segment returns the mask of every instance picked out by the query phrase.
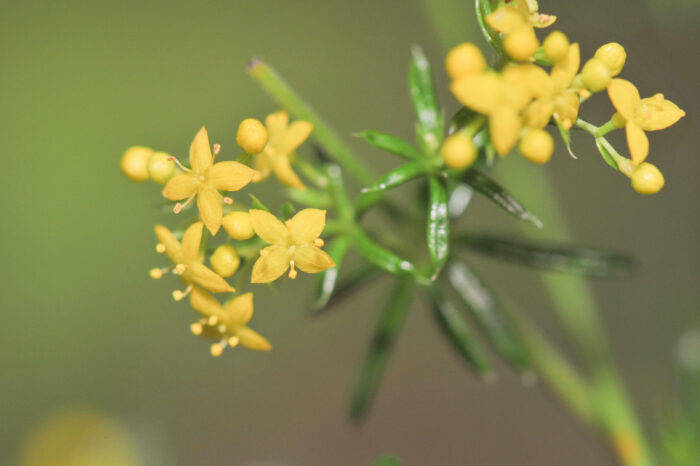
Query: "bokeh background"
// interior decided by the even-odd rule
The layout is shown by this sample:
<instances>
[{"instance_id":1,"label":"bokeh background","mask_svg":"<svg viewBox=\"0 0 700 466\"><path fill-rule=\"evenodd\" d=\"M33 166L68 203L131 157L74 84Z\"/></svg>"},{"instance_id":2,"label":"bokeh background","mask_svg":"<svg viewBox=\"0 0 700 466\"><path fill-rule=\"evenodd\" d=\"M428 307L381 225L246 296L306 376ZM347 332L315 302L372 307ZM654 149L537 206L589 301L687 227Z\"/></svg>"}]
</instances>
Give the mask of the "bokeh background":
<instances>
[{"instance_id":1,"label":"bokeh background","mask_svg":"<svg viewBox=\"0 0 700 466\"><path fill-rule=\"evenodd\" d=\"M246 116L262 117L276 108L243 70L245 62L256 54L266 58L341 131L379 173L396 162L348 136L369 127L411 138L413 119L405 85L410 45L421 43L434 65L443 103L450 112L457 107L446 91L441 62L447 47L461 40L478 40L470 1L456 2L454 13L441 20L450 40L440 40L423 2L396 0L317 1L63 1L4 2L0 18L0 119L2 204L0 306L0 464L15 464L25 439L53 413L74 409L91 409L121 423L146 465L360 465L387 451L400 456L407 465L508 464L566 465L615 464L612 456L596 437L570 416L542 386L524 387L518 374L499 365L497 383L487 385L472 375L443 341L420 301L415 303L391 361L373 412L363 426L353 425L346 417L348 393L374 323L374 308L387 283L379 281L324 318L310 319L306 307L314 284L311 278L281 285L277 294L257 293L255 324L276 348L270 355L231 350L218 359L209 358L207 344L190 336L191 309L170 299L173 280L151 281L146 272L163 261L154 251L153 223L174 221L156 208L158 187L129 183L117 169L124 148L141 143L182 157L198 127L206 124L214 140L234 154L235 126ZM632 252L643 265L634 278L594 283L615 352L631 392L646 421L653 421L674 391L673 348L683 330L698 325L698 202L700 161L697 155L699 4L695 1L584 0L540 1L542 11L559 15L558 27L580 43L585 58L604 42L619 41L627 47L628 61L624 74L646 95L662 91L689 114L673 129L652 135L652 159L666 174L667 186L657 197L636 196L625 179L606 167L586 136L573 140L579 160L572 160L561 146L546 170L554 181L577 241ZM556 341L559 335L535 276L529 271L474 258L500 293L535 316ZM467 224L490 229L514 229L512 221L480 199L471 210ZM612 109L602 96L584 112L590 121L603 122ZM527 205L528 192L517 193Z\"/></svg>"}]
</instances>

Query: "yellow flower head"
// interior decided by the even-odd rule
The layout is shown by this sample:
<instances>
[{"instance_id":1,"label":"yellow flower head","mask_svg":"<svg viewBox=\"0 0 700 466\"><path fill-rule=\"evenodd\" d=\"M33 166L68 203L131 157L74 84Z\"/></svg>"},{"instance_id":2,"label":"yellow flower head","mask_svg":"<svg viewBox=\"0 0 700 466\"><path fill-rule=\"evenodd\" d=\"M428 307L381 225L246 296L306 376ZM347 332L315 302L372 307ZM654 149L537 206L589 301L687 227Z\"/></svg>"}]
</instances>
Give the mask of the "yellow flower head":
<instances>
[{"instance_id":1,"label":"yellow flower head","mask_svg":"<svg viewBox=\"0 0 700 466\"><path fill-rule=\"evenodd\" d=\"M289 114L285 111L278 111L268 116L265 122L269 136L267 146L255 157L255 168L259 171L261 176L260 180L267 179L272 172L281 183L287 186L303 190L305 187L303 183L292 169L291 162L295 150L308 138L314 126L308 121L296 121L289 125Z\"/></svg>"},{"instance_id":2,"label":"yellow flower head","mask_svg":"<svg viewBox=\"0 0 700 466\"><path fill-rule=\"evenodd\" d=\"M214 235L220 229L222 217L222 200L229 204L234 201L227 197L223 198L218 190L229 191L238 191L251 182L257 174L254 170L238 162L229 161L214 163L215 156L218 152L217 145L213 155L206 130L203 126L196 136L190 148L190 159L191 170L179 164L184 173L173 176L163 189L163 196L171 200L186 200L185 204L177 203L174 209L175 213L179 213L183 208L196 197L197 205L201 218L209 231Z\"/></svg>"},{"instance_id":3,"label":"yellow flower head","mask_svg":"<svg viewBox=\"0 0 700 466\"><path fill-rule=\"evenodd\" d=\"M506 34L510 34L525 26L529 27L544 28L549 26L556 21L556 16L539 13L537 0L508 0L506 6L499 8L486 18L488 24L496 31Z\"/></svg>"},{"instance_id":4,"label":"yellow flower head","mask_svg":"<svg viewBox=\"0 0 700 466\"><path fill-rule=\"evenodd\" d=\"M636 87L631 82L621 79L613 79L608 86L608 94L615 108L626 122L626 136L633 164L637 165L643 162L649 154L649 142L645 132L665 129L676 123L679 119L685 116L685 112L672 102L665 99L662 94L657 94L650 98L642 99Z\"/></svg>"},{"instance_id":5,"label":"yellow flower head","mask_svg":"<svg viewBox=\"0 0 700 466\"><path fill-rule=\"evenodd\" d=\"M196 222L185 231L181 244L166 227L159 225L155 227L156 236L159 242L156 249L159 252L165 253L173 263L175 267L163 269L153 269L150 274L154 278L160 278L163 273L171 270L180 277L187 287L185 291L176 290L172 295L176 300L180 300L192 290L194 284L216 293L235 291L223 278L201 263L199 251L203 229L203 222Z\"/></svg>"},{"instance_id":6,"label":"yellow flower head","mask_svg":"<svg viewBox=\"0 0 700 466\"><path fill-rule=\"evenodd\" d=\"M324 242L319 237L325 226L326 210L312 209L302 209L291 219L283 223L270 213L262 210L250 210L251 222L257 235L272 246L266 247L260 251L260 257L254 265L252 272L252 283L265 283L273 281L280 277L290 267L289 277L293 279L298 275L295 266L307 273L317 273L336 265L330 256L320 249Z\"/></svg>"},{"instance_id":7,"label":"yellow flower head","mask_svg":"<svg viewBox=\"0 0 700 466\"><path fill-rule=\"evenodd\" d=\"M253 293L247 293L236 297L226 302L223 306L213 296L195 286L191 294L190 301L193 308L206 317L191 325L191 330L194 334L212 338L219 341L211 346L211 354L215 357L219 356L227 346L234 347L240 344L248 349L262 351L269 351L271 347L270 343L263 337L246 325L251 320L253 313Z\"/></svg>"}]
</instances>

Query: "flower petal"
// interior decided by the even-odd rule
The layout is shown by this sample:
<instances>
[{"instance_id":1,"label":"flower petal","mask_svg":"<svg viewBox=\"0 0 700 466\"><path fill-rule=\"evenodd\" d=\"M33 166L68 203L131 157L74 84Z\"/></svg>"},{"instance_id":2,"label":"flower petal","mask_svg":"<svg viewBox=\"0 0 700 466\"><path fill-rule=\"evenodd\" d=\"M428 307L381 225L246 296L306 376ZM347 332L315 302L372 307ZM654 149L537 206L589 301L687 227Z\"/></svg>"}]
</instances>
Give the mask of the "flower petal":
<instances>
[{"instance_id":1,"label":"flower petal","mask_svg":"<svg viewBox=\"0 0 700 466\"><path fill-rule=\"evenodd\" d=\"M182 248L178 240L174 236L169 229L161 225L155 225L155 233L159 242L165 246L165 252L172 262L176 264L181 263L182 257Z\"/></svg>"},{"instance_id":2,"label":"flower petal","mask_svg":"<svg viewBox=\"0 0 700 466\"><path fill-rule=\"evenodd\" d=\"M486 17L486 22L495 30L502 33L509 34L523 27L527 24L526 17L522 12L515 8L506 6L497 9L493 13Z\"/></svg>"},{"instance_id":3,"label":"flower petal","mask_svg":"<svg viewBox=\"0 0 700 466\"><path fill-rule=\"evenodd\" d=\"M307 189L301 180L292 169L289 158L286 154L279 154L274 156L272 169L276 177L283 185L301 190Z\"/></svg>"},{"instance_id":4,"label":"flower petal","mask_svg":"<svg viewBox=\"0 0 700 466\"><path fill-rule=\"evenodd\" d=\"M213 189L201 189L197 196L197 206L202 220L212 235L216 234L221 225L223 208L222 210L222 200L221 195Z\"/></svg>"},{"instance_id":5,"label":"flower petal","mask_svg":"<svg viewBox=\"0 0 700 466\"><path fill-rule=\"evenodd\" d=\"M554 81L557 92L563 92L570 88L580 66L580 49L578 43L574 43L569 46L566 57L565 58L556 63L551 70L551 76Z\"/></svg>"},{"instance_id":6,"label":"flower petal","mask_svg":"<svg viewBox=\"0 0 700 466\"><path fill-rule=\"evenodd\" d=\"M209 184L219 190L232 191L237 191L241 189L245 186L250 183L256 173L256 171L238 162L230 161L225 161L214 164L209 170L208 175L208 180Z\"/></svg>"},{"instance_id":7,"label":"flower petal","mask_svg":"<svg viewBox=\"0 0 700 466\"><path fill-rule=\"evenodd\" d=\"M269 351L272 347L268 341L258 333L246 326L241 326L236 329L236 334L240 339L240 344L248 349L262 351Z\"/></svg>"},{"instance_id":8,"label":"flower petal","mask_svg":"<svg viewBox=\"0 0 700 466\"><path fill-rule=\"evenodd\" d=\"M496 110L500 105L501 101L501 88L502 84L498 76L493 73L483 73L485 74L469 75L461 78L451 83L450 89L457 99L464 105L482 114L489 114Z\"/></svg>"},{"instance_id":9,"label":"flower petal","mask_svg":"<svg viewBox=\"0 0 700 466\"><path fill-rule=\"evenodd\" d=\"M221 305L217 299L202 289L196 286L194 286L190 294L190 302L192 307L199 312L206 316L219 315L221 314L223 310Z\"/></svg>"},{"instance_id":10,"label":"flower petal","mask_svg":"<svg viewBox=\"0 0 700 466\"><path fill-rule=\"evenodd\" d=\"M609 83L607 88L610 99L617 111L628 121L634 118L635 114L635 111L641 100L640 95L636 87L631 82L622 79L616 78Z\"/></svg>"},{"instance_id":11,"label":"flower petal","mask_svg":"<svg viewBox=\"0 0 700 466\"><path fill-rule=\"evenodd\" d=\"M280 153L289 154L298 148L309 136L313 128L313 124L306 121L295 121L289 126L279 142L276 145L275 149Z\"/></svg>"},{"instance_id":12,"label":"flower petal","mask_svg":"<svg viewBox=\"0 0 700 466\"><path fill-rule=\"evenodd\" d=\"M256 171L260 174L260 178L253 182L260 182L266 180L270 176L272 168L272 163L270 157L267 153L263 152L254 156L254 166Z\"/></svg>"},{"instance_id":13,"label":"flower petal","mask_svg":"<svg viewBox=\"0 0 700 466\"><path fill-rule=\"evenodd\" d=\"M183 262L197 261L199 254L199 250L202 236L203 224L202 222L196 222L187 228L184 234L182 242L182 250Z\"/></svg>"},{"instance_id":14,"label":"flower petal","mask_svg":"<svg viewBox=\"0 0 700 466\"><path fill-rule=\"evenodd\" d=\"M521 120L516 111L509 107L503 107L493 114L489 119L490 138L498 155L505 156L510 152L517 142L522 125Z\"/></svg>"},{"instance_id":15,"label":"flower petal","mask_svg":"<svg viewBox=\"0 0 700 466\"><path fill-rule=\"evenodd\" d=\"M271 137L279 137L282 132L287 128L289 120L289 115L285 110L280 110L267 116L265 121L266 127Z\"/></svg>"},{"instance_id":16,"label":"flower petal","mask_svg":"<svg viewBox=\"0 0 700 466\"><path fill-rule=\"evenodd\" d=\"M170 179L162 191L162 195L169 200L180 200L188 198L196 192L196 186L193 180L193 175L187 173L183 173L174 176Z\"/></svg>"},{"instance_id":17,"label":"flower petal","mask_svg":"<svg viewBox=\"0 0 700 466\"><path fill-rule=\"evenodd\" d=\"M226 322L229 326L236 326L245 324L249 322L253 314L253 293L250 292L236 297L224 304L224 311Z\"/></svg>"},{"instance_id":18,"label":"flower petal","mask_svg":"<svg viewBox=\"0 0 700 466\"><path fill-rule=\"evenodd\" d=\"M263 210L251 209L250 212L252 226L258 236L269 244L286 245L290 244L291 238L288 229L281 221L271 214Z\"/></svg>"},{"instance_id":19,"label":"flower petal","mask_svg":"<svg viewBox=\"0 0 700 466\"><path fill-rule=\"evenodd\" d=\"M307 244L311 243L320 236L325 226L326 211L320 209L308 208L300 211L296 214L291 219L286 222L286 226L292 238L293 243L297 245Z\"/></svg>"},{"instance_id":20,"label":"flower petal","mask_svg":"<svg viewBox=\"0 0 700 466\"><path fill-rule=\"evenodd\" d=\"M635 120L638 125L646 131L652 131L661 130L669 127L685 116L685 112L672 102L663 98L660 94L654 97L642 99L641 104L637 110Z\"/></svg>"},{"instance_id":21,"label":"flower petal","mask_svg":"<svg viewBox=\"0 0 700 466\"><path fill-rule=\"evenodd\" d=\"M232 292L236 291L223 278L204 265L198 262L192 262L187 264L187 267L183 275L183 278L192 282L214 293Z\"/></svg>"},{"instance_id":22,"label":"flower petal","mask_svg":"<svg viewBox=\"0 0 700 466\"><path fill-rule=\"evenodd\" d=\"M636 165L642 163L648 155L649 151L649 142L644 130L629 120L626 126L626 133L628 145L632 161Z\"/></svg>"},{"instance_id":23,"label":"flower petal","mask_svg":"<svg viewBox=\"0 0 700 466\"><path fill-rule=\"evenodd\" d=\"M252 274L251 283L267 283L276 280L286 271L290 264L290 256L287 247L272 245L261 250L261 255L255 263L253 267Z\"/></svg>"},{"instance_id":24,"label":"flower petal","mask_svg":"<svg viewBox=\"0 0 700 466\"><path fill-rule=\"evenodd\" d=\"M296 247L293 257L295 266L307 273L317 273L335 266L335 264L331 257L325 252L319 248L311 244L308 244Z\"/></svg>"},{"instance_id":25,"label":"flower petal","mask_svg":"<svg viewBox=\"0 0 700 466\"><path fill-rule=\"evenodd\" d=\"M207 131L205 127L202 127L195 137L190 148L190 164L193 170L197 173L202 173L211 165L212 157L211 148Z\"/></svg>"}]
</instances>

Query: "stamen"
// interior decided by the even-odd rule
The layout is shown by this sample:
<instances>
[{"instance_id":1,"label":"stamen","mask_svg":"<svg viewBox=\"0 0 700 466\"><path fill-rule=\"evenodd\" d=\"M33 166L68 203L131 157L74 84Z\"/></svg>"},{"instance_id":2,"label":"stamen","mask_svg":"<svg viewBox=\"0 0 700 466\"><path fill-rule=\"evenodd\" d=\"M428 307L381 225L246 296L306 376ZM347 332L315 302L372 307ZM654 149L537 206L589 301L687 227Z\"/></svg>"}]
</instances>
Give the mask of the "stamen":
<instances>
[{"instance_id":1,"label":"stamen","mask_svg":"<svg viewBox=\"0 0 700 466\"><path fill-rule=\"evenodd\" d=\"M260 172L259 171L255 171L252 177L251 181L255 183L259 182L262 178L262 176Z\"/></svg>"},{"instance_id":2,"label":"stamen","mask_svg":"<svg viewBox=\"0 0 700 466\"><path fill-rule=\"evenodd\" d=\"M233 336L228 339L228 344L231 348L235 347L239 344L240 340L241 339L237 336Z\"/></svg>"},{"instance_id":3,"label":"stamen","mask_svg":"<svg viewBox=\"0 0 700 466\"><path fill-rule=\"evenodd\" d=\"M178 264L174 267L173 274L178 275L182 275L186 270L186 265L181 263L182 264Z\"/></svg>"},{"instance_id":4,"label":"stamen","mask_svg":"<svg viewBox=\"0 0 700 466\"><path fill-rule=\"evenodd\" d=\"M197 193L195 193L187 199L184 203L180 203L180 202L176 203L173 209L174 214L179 214L182 210L184 208L193 200L196 194Z\"/></svg>"},{"instance_id":5,"label":"stamen","mask_svg":"<svg viewBox=\"0 0 700 466\"><path fill-rule=\"evenodd\" d=\"M163 270L158 268L154 268L149 271L149 274L151 278L156 280L162 278L163 274Z\"/></svg>"},{"instance_id":6,"label":"stamen","mask_svg":"<svg viewBox=\"0 0 700 466\"><path fill-rule=\"evenodd\" d=\"M290 270L288 276L290 279L294 279L297 277L298 273L295 269L294 263L293 259L291 262L290 260Z\"/></svg>"},{"instance_id":7,"label":"stamen","mask_svg":"<svg viewBox=\"0 0 700 466\"><path fill-rule=\"evenodd\" d=\"M226 340L222 340L218 343L212 344L210 348L210 352L213 357L217 357L221 355L223 351L223 349L227 346L227 342Z\"/></svg>"},{"instance_id":8,"label":"stamen","mask_svg":"<svg viewBox=\"0 0 700 466\"><path fill-rule=\"evenodd\" d=\"M155 248L158 253L163 253L166 251L166 247L164 244L160 243L158 243Z\"/></svg>"},{"instance_id":9,"label":"stamen","mask_svg":"<svg viewBox=\"0 0 700 466\"><path fill-rule=\"evenodd\" d=\"M218 331L223 334L226 330L226 325L224 324L220 324L217 328Z\"/></svg>"},{"instance_id":10,"label":"stamen","mask_svg":"<svg viewBox=\"0 0 700 466\"><path fill-rule=\"evenodd\" d=\"M219 144L214 144L213 147L213 156L215 157L220 153L221 149L221 145Z\"/></svg>"},{"instance_id":11,"label":"stamen","mask_svg":"<svg viewBox=\"0 0 700 466\"><path fill-rule=\"evenodd\" d=\"M313 243L314 243L315 246L319 247L319 248L324 246L325 242L320 238L316 238Z\"/></svg>"},{"instance_id":12,"label":"stamen","mask_svg":"<svg viewBox=\"0 0 700 466\"><path fill-rule=\"evenodd\" d=\"M264 249L261 249L260 252L260 256L263 257L267 256L268 255L268 251Z\"/></svg>"},{"instance_id":13,"label":"stamen","mask_svg":"<svg viewBox=\"0 0 700 466\"><path fill-rule=\"evenodd\" d=\"M210 316L207 321L207 324L211 326L213 326L217 324L219 320L217 316L213 315L215 316Z\"/></svg>"},{"instance_id":14,"label":"stamen","mask_svg":"<svg viewBox=\"0 0 700 466\"><path fill-rule=\"evenodd\" d=\"M232 205L234 201L233 200L231 197L225 196L227 197L223 197L223 202L228 205Z\"/></svg>"},{"instance_id":15,"label":"stamen","mask_svg":"<svg viewBox=\"0 0 700 466\"><path fill-rule=\"evenodd\" d=\"M174 161L177 166L182 170L185 172L191 172L191 169L188 168L183 165L178 159L173 156L169 156L171 157L168 157L168 161Z\"/></svg>"},{"instance_id":16,"label":"stamen","mask_svg":"<svg viewBox=\"0 0 700 466\"><path fill-rule=\"evenodd\" d=\"M199 322L191 323L190 328L191 332L195 335L201 335L203 331L203 325L200 320Z\"/></svg>"},{"instance_id":17,"label":"stamen","mask_svg":"<svg viewBox=\"0 0 700 466\"><path fill-rule=\"evenodd\" d=\"M181 300L189 294L192 290L192 285L189 285L185 290L184 292L180 290L177 290L173 291L172 295L175 301L179 301Z\"/></svg>"}]
</instances>

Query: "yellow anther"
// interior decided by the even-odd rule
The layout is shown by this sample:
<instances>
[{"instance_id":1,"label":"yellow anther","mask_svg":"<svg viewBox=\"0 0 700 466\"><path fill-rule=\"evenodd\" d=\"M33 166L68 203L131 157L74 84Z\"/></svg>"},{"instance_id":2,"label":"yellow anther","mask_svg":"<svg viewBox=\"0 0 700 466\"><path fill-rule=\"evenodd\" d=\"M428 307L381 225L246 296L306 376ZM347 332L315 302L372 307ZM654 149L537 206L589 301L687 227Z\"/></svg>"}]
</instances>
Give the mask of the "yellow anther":
<instances>
[{"instance_id":1,"label":"yellow anther","mask_svg":"<svg viewBox=\"0 0 700 466\"><path fill-rule=\"evenodd\" d=\"M298 275L298 273L294 267L294 265L293 263L289 265L291 266L289 273L288 272L288 277L291 279L295 279Z\"/></svg>"},{"instance_id":2,"label":"yellow anther","mask_svg":"<svg viewBox=\"0 0 700 466\"><path fill-rule=\"evenodd\" d=\"M157 268L154 268L149 271L149 274L152 279L157 279L155 280L162 278L163 274L162 270Z\"/></svg>"},{"instance_id":3,"label":"yellow anther","mask_svg":"<svg viewBox=\"0 0 700 466\"><path fill-rule=\"evenodd\" d=\"M185 264L177 264L174 269L173 273L177 275L181 275L186 271L186 267Z\"/></svg>"},{"instance_id":4,"label":"yellow anther","mask_svg":"<svg viewBox=\"0 0 700 466\"><path fill-rule=\"evenodd\" d=\"M203 326L199 322L195 322L190 325L190 329L193 334L196 335L201 335L203 331Z\"/></svg>"},{"instance_id":5,"label":"yellow anther","mask_svg":"<svg viewBox=\"0 0 700 466\"><path fill-rule=\"evenodd\" d=\"M164 253L166 250L166 246L162 243L158 243L155 248L155 250L159 253Z\"/></svg>"},{"instance_id":6,"label":"yellow anther","mask_svg":"<svg viewBox=\"0 0 700 466\"><path fill-rule=\"evenodd\" d=\"M223 350L223 346L219 343L214 343L216 344L212 344L210 348L210 352L213 357L218 357L222 354Z\"/></svg>"},{"instance_id":7,"label":"yellow anther","mask_svg":"<svg viewBox=\"0 0 700 466\"><path fill-rule=\"evenodd\" d=\"M183 299L185 295L184 294L181 290L174 290L172 293L173 298L175 301L179 301Z\"/></svg>"},{"instance_id":8,"label":"yellow anther","mask_svg":"<svg viewBox=\"0 0 700 466\"><path fill-rule=\"evenodd\" d=\"M325 243L322 238L316 238L314 241L314 245L318 247L323 247Z\"/></svg>"},{"instance_id":9,"label":"yellow anther","mask_svg":"<svg viewBox=\"0 0 700 466\"><path fill-rule=\"evenodd\" d=\"M233 336L228 339L228 345L233 348L234 347L235 347L239 344L240 340L241 339L237 336Z\"/></svg>"},{"instance_id":10,"label":"yellow anther","mask_svg":"<svg viewBox=\"0 0 700 466\"><path fill-rule=\"evenodd\" d=\"M210 316L206 321L207 324L211 326L213 326L217 324L218 322L219 321L217 316Z\"/></svg>"}]
</instances>

